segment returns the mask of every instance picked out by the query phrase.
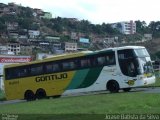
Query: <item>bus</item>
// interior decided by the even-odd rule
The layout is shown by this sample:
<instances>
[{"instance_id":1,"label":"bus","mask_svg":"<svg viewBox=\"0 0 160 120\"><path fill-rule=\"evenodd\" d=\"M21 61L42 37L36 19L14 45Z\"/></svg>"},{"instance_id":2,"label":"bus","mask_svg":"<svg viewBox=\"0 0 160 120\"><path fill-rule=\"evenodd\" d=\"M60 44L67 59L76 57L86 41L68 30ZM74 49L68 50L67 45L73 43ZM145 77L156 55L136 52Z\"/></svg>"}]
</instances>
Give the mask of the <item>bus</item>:
<instances>
[{"instance_id":1,"label":"bus","mask_svg":"<svg viewBox=\"0 0 160 120\"><path fill-rule=\"evenodd\" d=\"M71 53L58 55L48 58L27 63L19 64L6 65L4 68L4 83L6 99L8 100L21 99L25 99L29 101L37 99L40 99L53 96L54 97L59 97L63 95L77 94L79 93L97 91L101 91L108 90L113 93L120 91L118 90L123 90L127 92L131 90L131 88L140 86L144 86L155 82L155 78L151 61L150 56L147 51L145 47L141 46L122 46L124 47L107 48L102 50L96 51L84 51L76 53Z\"/></svg>"}]
</instances>

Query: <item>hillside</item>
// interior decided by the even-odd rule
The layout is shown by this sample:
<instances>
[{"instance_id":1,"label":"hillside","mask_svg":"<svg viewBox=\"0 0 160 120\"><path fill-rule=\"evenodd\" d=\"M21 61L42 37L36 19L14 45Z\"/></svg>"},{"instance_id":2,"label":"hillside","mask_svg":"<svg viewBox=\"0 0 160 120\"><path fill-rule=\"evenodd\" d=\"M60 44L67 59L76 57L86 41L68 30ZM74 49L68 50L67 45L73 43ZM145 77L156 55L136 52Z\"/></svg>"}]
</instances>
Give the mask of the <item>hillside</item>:
<instances>
[{"instance_id":1,"label":"hillside","mask_svg":"<svg viewBox=\"0 0 160 120\"><path fill-rule=\"evenodd\" d=\"M160 57L160 52L159 54L160 49L159 45L160 37L160 21L151 21L148 26L144 21L135 21L136 27L136 33L130 35L124 34L118 30L123 27L121 25L119 22L115 28L112 27L112 24L105 23L101 24L93 24L87 20L79 20L76 18L64 18L60 17L52 18L52 14L50 12L46 12L40 9L36 8L36 9L28 7L24 7L13 3L8 3L8 5L0 3L0 44L4 44L10 42L28 43L30 46L30 41L47 41L47 38L59 37L61 43L68 42L75 42L78 44L78 48L83 47L87 49L93 50L100 49L108 47L122 46L124 42L126 46L131 44L138 45L140 41L142 45L146 46L150 53L155 54ZM88 39L90 44L86 46L86 45L83 46L79 41L80 38L84 38ZM151 35L152 40L147 42L143 42L144 36L146 34Z\"/></svg>"},{"instance_id":2,"label":"hillside","mask_svg":"<svg viewBox=\"0 0 160 120\"><path fill-rule=\"evenodd\" d=\"M151 41L144 43L144 45L148 50L151 54L153 59L160 59L160 38L156 39L155 39Z\"/></svg>"},{"instance_id":3,"label":"hillside","mask_svg":"<svg viewBox=\"0 0 160 120\"><path fill-rule=\"evenodd\" d=\"M143 45L150 51L150 53L154 54L160 51L160 37L159 39L155 39L144 43Z\"/></svg>"},{"instance_id":4,"label":"hillside","mask_svg":"<svg viewBox=\"0 0 160 120\"><path fill-rule=\"evenodd\" d=\"M160 50L160 38L156 39L155 39L141 43L131 44L132 45L136 45L145 46L151 55L152 57L152 59L160 59L160 52L159 54Z\"/></svg>"}]
</instances>

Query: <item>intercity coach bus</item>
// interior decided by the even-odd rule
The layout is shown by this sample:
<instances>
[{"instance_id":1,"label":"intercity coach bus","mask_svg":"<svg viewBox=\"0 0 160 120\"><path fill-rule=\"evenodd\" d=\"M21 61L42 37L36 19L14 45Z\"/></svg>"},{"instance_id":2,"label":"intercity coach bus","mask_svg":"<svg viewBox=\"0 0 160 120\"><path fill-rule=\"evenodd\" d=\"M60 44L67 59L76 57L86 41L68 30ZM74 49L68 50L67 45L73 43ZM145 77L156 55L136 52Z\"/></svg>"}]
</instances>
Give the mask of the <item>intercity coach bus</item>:
<instances>
[{"instance_id":1,"label":"intercity coach bus","mask_svg":"<svg viewBox=\"0 0 160 120\"><path fill-rule=\"evenodd\" d=\"M155 82L155 78L151 61L150 57L145 47L139 46L126 46L122 47L109 48L97 51L85 51L77 53L70 53L66 54L58 55L45 59L27 63L19 64L6 65L4 69L4 80L5 92L7 100L20 99L32 100L39 99L52 96L57 96L73 94L81 93L86 92L99 91L108 90L111 92L117 92L121 89L125 91L130 91L130 89L134 87L147 85Z\"/></svg>"}]
</instances>

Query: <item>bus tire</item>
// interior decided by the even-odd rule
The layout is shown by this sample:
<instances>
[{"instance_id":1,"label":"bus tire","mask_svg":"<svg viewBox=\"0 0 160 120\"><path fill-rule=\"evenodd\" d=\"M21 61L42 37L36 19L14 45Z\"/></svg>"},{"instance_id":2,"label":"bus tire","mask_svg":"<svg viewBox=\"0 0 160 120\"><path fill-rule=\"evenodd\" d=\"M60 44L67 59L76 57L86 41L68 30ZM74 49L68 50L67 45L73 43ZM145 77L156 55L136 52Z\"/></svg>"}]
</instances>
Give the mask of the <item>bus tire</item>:
<instances>
[{"instance_id":1,"label":"bus tire","mask_svg":"<svg viewBox=\"0 0 160 120\"><path fill-rule=\"evenodd\" d=\"M46 93L44 89L40 88L36 91L36 97L37 99L41 99L46 98Z\"/></svg>"},{"instance_id":2,"label":"bus tire","mask_svg":"<svg viewBox=\"0 0 160 120\"><path fill-rule=\"evenodd\" d=\"M115 93L119 92L119 86L118 82L114 81L116 80L112 80L108 82L107 85L107 91L108 89L111 93Z\"/></svg>"},{"instance_id":3,"label":"bus tire","mask_svg":"<svg viewBox=\"0 0 160 120\"><path fill-rule=\"evenodd\" d=\"M27 90L24 95L24 99L28 100L26 101L31 101L35 100L35 95L32 90Z\"/></svg>"},{"instance_id":4,"label":"bus tire","mask_svg":"<svg viewBox=\"0 0 160 120\"><path fill-rule=\"evenodd\" d=\"M130 88L123 88L124 93L125 92L128 92L132 89Z\"/></svg>"}]
</instances>

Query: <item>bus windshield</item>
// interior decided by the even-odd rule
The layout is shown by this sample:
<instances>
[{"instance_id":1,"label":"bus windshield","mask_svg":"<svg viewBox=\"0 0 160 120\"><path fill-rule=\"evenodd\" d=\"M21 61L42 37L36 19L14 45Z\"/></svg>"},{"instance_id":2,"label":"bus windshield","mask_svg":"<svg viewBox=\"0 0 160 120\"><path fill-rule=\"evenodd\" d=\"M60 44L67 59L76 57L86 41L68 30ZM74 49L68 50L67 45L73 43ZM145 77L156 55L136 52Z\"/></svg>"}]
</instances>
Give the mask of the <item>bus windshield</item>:
<instances>
[{"instance_id":1,"label":"bus windshield","mask_svg":"<svg viewBox=\"0 0 160 120\"><path fill-rule=\"evenodd\" d=\"M135 55L138 57L149 57L149 54L145 48L140 48L142 49L135 49L134 52L135 50Z\"/></svg>"},{"instance_id":2,"label":"bus windshield","mask_svg":"<svg viewBox=\"0 0 160 120\"><path fill-rule=\"evenodd\" d=\"M146 49L145 48L142 48L138 49L131 49L119 50L118 53L118 57L119 63L121 70L124 75L132 77L136 77L138 75L142 74L146 74L152 76L153 72L153 68L151 62L150 57Z\"/></svg>"},{"instance_id":3,"label":"bus windshield","mask_svg":"<svg viewBox=\"0 0 160 120\"><path fill-rule=\"evenodd\" d=\"M151 77L153 74L154 70L150 59L146 57L140 57L139 60L142 66L142 73L148 75L150 75L146 77Z\"/></svg>"},{"instance_id":4,"label":"bus windshield","mask_svg":"<svg viewBox=\"0 0 160 120\"><path fill-rule=\"evenodd\" d=\"M144 48L140 48L142 49L137 49L133 50L135 51L135 54L138 58L140 63L143 63L141 64L142 66L142 73L145 74L151 74L150 77L153 73L153 68L150 58L148 51Z\"/></svg>"}]
</instances>

